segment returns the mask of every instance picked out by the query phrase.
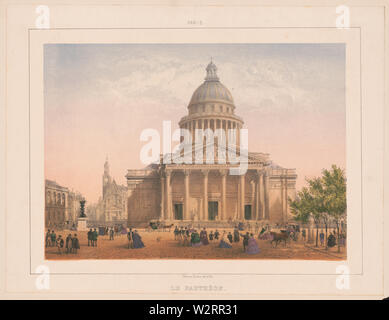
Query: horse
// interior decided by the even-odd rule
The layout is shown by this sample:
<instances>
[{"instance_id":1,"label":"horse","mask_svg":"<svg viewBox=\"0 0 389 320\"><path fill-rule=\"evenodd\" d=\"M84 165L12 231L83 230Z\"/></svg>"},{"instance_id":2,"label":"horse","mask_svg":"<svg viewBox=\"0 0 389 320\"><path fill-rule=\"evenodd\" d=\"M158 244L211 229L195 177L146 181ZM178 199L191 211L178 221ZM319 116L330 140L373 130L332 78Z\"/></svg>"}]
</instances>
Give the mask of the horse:
<instances>
[{"instance_id":1,"label":"horse","mask_svg":"<svg viewBox=\"0 0 389 320\"><path fill-rule=\"evenodd\" d=\"M275 247L277 247L278 243L284 241L285 246L286 248L286 244L290 239L290 232L282 230L281 231L280 233L271 231L270 233L273 238L270 242L272 245L274 241L276 243Z\"/></svg>"},{"instance_id":2,"label":"horse","mask_svg":"<svg viewBox=\"0 0 389 320\"><path fill-rule=\"evenodd\" d=\"M169 224L171 225L162 225L161 224L160 229L161 227L164 232L166 230L170 232L172 227L175 225L173 224Z\"/></svg>"}]
</instances>

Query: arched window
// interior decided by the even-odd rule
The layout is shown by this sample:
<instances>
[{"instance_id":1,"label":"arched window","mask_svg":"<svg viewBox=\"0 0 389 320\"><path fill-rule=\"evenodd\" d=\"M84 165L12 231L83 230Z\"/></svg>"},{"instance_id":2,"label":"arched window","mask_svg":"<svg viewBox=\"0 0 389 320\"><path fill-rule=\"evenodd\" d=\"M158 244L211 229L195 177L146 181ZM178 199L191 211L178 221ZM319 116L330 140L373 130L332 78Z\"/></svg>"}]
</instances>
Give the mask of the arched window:
<instances>
[{"instance_id":1,"label":"arched window","mask_svg":"<svg viewBox=\"0 0 389 320\"><path fill-rule=\"evenodd\" d=\"M49 190L47 193L46 203L50 203L51 201L51 194Z\"/></svg>"},{"instance_id":2,"label":"arched window","mask_svg":"<svg viewBox=\"0 0 389 320\"><path fill-rule=\"evenodd\" d=\"M65 194L62 194L62 205L65 206Z\"/></svg>"},{"instance_id":3,"label":"arched window","mask_svg":"<svg viewBox=\"0 0 389 320\"><path fill-rule=\"evenodd\" d=\"M56 204L57 202L56 194L54 191L53 196L53 201L54 199L53 203Z\"/></svg>"}]
</instances>

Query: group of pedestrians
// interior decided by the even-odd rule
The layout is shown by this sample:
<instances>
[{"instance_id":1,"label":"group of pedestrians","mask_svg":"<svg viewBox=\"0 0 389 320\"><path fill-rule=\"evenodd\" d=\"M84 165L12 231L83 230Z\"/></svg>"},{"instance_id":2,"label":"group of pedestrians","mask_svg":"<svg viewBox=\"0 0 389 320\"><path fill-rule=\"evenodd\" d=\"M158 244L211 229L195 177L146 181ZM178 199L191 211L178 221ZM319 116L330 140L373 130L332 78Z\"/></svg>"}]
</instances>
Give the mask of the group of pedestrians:
<instances>
[{"instance_id":1,"label":"group of pedestrians","mask_svg":"<svg viewBox=\"0 0 389 320\"><path fill-rule=\"evenodd\" d=\"M96 228L93 229L95 230L90 229L87 234L88 242L88 246L97 247L98 233Z\"/></svg>"},{"instance_id":2,"label":"group of pedestrians","mask_svg":"<svg viewBox=\"0 0 389 320\"><path fill-rule=\"evenodd\" d=\"M73 236L69 233L67 237L66 236L65 244L66 252L67 254L71 253L73 254L77 254L78 250L79 248L80 250L80 245L79 240L76 233ZM59 252L61 255L63 246L62 244L61 249L59 249ZM62 239L61 234L59 237ZM63 245L63 242L62 243Z\"/></svg>"},{"instance_id":3,"label":"group of pedestrians","mask_svg":"<svg viewBox=\"0 0 389 320\"><path fill-rule=\"evenodd\" d=\"M128 245L128 249L137 249L144 248L145 246L140 235L139 234L137 230L134 230L133 232L132 228L130 228L128 234L127 232Z\"/></svg>"},{"instance_id":4,"label":"group of pedestrians","mask_svg":"<svg viewBox=\"0 0 389 320\"><path fill-rule=\"evenodd\" d=\"M331 248L337 245L338 240L337 239L337 235L335 231L331 231L326 240L326 236L323 230L319 233L319 236L320 246L326 246L327 248ZM345 246L346 244L346 235L344 231L341 231L339 235L339 245L341 246ZM305 229L304 228L301 232L302 239L305 243L307 240L307 233Z\"/></svg>"},{"instance_id":5,"label":"group of pedestrians","mask_svg":"<svg viewBox=\"0 0 389 320\"><path fill-rule=\"evenodd\" d=\"M56 242L57 238L55 231L50 229L46 232L45 243L45 247L52 247L56 246Z\"/></svg>"},{"instance_id":6,"label":"group of pedestrians","mask_svg":"<svg viewBox=\"0 0 389 320\"><path fill-rule=\"evenodd\" d=\"M60 254L64 252L68 254L71 253L76 254L78 249L80 249L80 246L78 238L76 233L73 236L69 233L65 240L63 239L62 235L58 235L58 238L54 230L48 230L46 234L45 241L46 239L46 247L57 247L59 255Z\"/></svg>"},{"instance_id":7,"label":"group of pedestrians","mask_svg":"<svg viewBox=\"0 0 389 320\"><path fill-rule=\"evenodd\" d=\"M219 241L218 248L232 248L232 243L239 243L241 238L243 239L242 243L244 252L250 254L255 254L260 252L258 244L255 238L253 233L246 232L246 234L240 234L238 226L231 232L224 231L221 233L217 229L214 231L212 230L208 233L205 227L199 232L197 229L192 229L190 226L186 227L180 227L176 226L174 230L174 238L179 241L182 246L188 246L195 247L206 246L215 241Z\"/></svg>"},{"instance_id":8,"label":"group of pedestrians","mask_svg":"<svg viewBox=\"0 0 389 320\"><path fill-rule=\"evenodd\" d=\"M208 235L208 233L205 227L199 233L197 229L190 228L192 227L190 226L185 227L181 226L181 227L176 226L173 232L174 234L174 239L178 241L182 246L188 246L197 247L203 245L208 245L209 243L220 239L220 232L216 229L215 231L211 230Z\"/></svg>"},{"instance_id":9,"label":"group of pedestrians","mask_svg":"<svg viewBox=\"0 0 389 320\"><path fill-rule=\"evenodd\" d=\"M235 227L233 233L229 232L224 231L222 237L221 241L219 245L220 248L232 248L232 243L239 243L241 238L242 238L243 253L244 252L248 254L256 254L260 252L260 250L257 242L255 238L253 233L245 232L247 233L240 233L238 227Z\"/></svg>"}]
</instances>

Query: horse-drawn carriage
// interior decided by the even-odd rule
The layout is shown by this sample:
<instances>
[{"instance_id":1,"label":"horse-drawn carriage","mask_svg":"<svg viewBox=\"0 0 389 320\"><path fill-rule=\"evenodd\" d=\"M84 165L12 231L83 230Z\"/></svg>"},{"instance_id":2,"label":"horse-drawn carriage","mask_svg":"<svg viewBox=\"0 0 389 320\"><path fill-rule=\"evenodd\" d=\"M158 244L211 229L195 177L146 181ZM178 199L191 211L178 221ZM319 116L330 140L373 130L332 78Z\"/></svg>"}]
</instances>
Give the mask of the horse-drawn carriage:
<instances>
[{"instance_id":1,"label":"horse-drawn carriage","mask_svg":"<svg viewBox=\"0 0 389 320\"><path fill-rule=\"evenodd\" d=\"M276 248L278 244L284 242L285 247L288 242L292 241L290 240L297 241L298 239L298 232L295 226L289 226L289 225L285 228L275 228L267 230L264 227L258 237L259 240L269 240L273 246L274 243Z\"/></svg>"},{"instance_id":2,"label":"horse-drawn carriage","mask_svg":"<svg viewBox=\"0 0 389 320\"><path fill-rule=\"evenodd\" d=\"M155 231L159 230L166 231L170 231L170 230L173 226L173 224L167 225L158 220L151 220L149 223L148 228L147 226L148 231Z\"/></svg>"}]
</instances>

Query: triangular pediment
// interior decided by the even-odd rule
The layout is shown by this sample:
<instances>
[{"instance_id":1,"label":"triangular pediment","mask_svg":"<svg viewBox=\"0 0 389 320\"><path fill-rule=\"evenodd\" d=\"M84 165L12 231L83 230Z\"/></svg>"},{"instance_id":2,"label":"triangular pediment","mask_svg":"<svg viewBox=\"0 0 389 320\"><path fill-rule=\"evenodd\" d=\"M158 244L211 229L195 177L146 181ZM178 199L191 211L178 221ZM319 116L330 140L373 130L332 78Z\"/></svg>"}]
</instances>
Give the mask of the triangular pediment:
<instances>
[{"instance_id":1,"label":"triangular pediment","mask_svg":"<svg viewBox=\"0 0 389 320\"><path fill-rule=\"evenodd\" d=\"M247 155L247 162L251 164L259 164L266 165L270 163L269 159L269 155L264 153L252 153L242 149L235 145L223 146L225 145L219 145L215 148L214 155L214 162L218 164L218 159L217 155L219 151L226 155L226 163L229 163L228 158L229 153L236 154L238 160L242 153L244 159L239 162L245 161L244 155ZM202 152L203 158L206 153L207 148L215 147L215 145L211 143L199 146L196 146L193 151L192 145L182 145L182 148L178 152L172 153L167 153L161 156L161 163L169 163L169 156L171 160L170 163L182 163L182 159L186 159L191 158L193 163L195 163L195 156L198 151ZM191 151L185 151L185 149L191 149Z\"/></svg>"}]
</instances>

